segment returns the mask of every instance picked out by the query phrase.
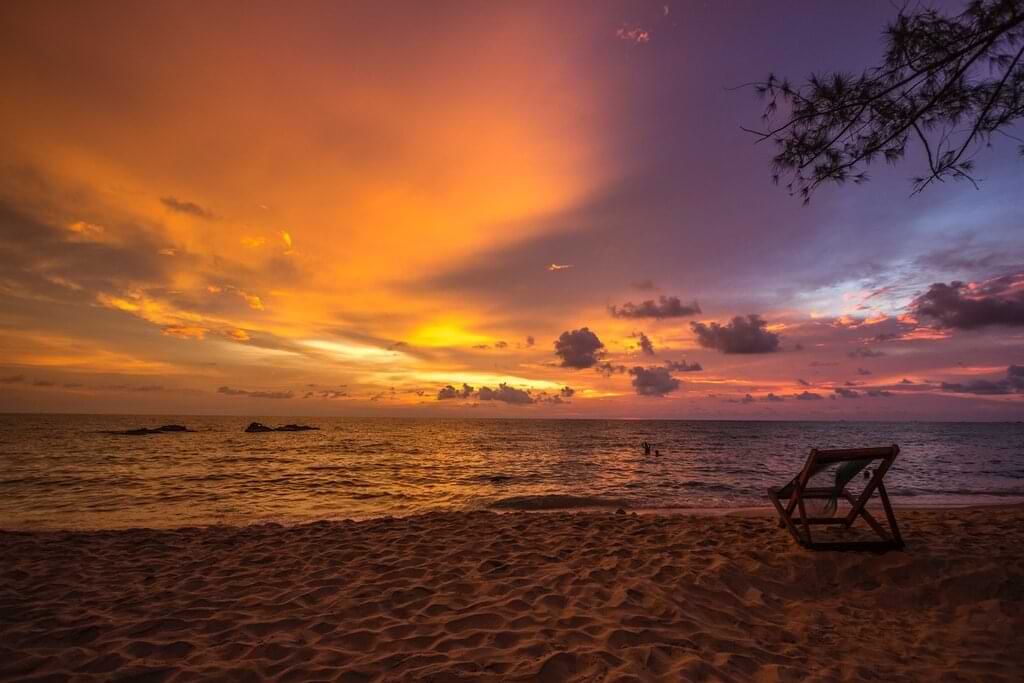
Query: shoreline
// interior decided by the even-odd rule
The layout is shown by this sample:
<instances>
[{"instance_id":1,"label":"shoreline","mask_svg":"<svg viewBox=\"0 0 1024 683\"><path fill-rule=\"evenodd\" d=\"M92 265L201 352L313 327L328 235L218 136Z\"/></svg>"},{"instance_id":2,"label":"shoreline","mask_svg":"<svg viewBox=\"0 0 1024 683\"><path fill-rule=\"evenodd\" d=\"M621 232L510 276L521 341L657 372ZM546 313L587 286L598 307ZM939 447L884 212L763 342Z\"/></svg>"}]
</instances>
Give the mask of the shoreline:
<instances>
[{"instance_id":1,"label":"shoreline","mask_svg":"<svg viewBox=\"0 0 1024 683\"><path fill-rule=\"evenodd\" d=\"M907 550L883 554L811 552L796 546L768 510L745 514L622 514L603 512L436 512L410 517L347 522L74 532L0 532L0 679L103 680L132 676L157 681L208 679L323 679L382 683L386 681L616 681L940 680L951 670L967 681L1014 681L1024 667L1024 648L1018 647L1024 623L1024 505L943 510L897 510Z\"/></svg>"},{"instance_id":2,"label":"shoreline","mask_svg":"<svg viewBox=\"0 0 1024 683\"><path fill-rule=\"evenodd\" d=\"M407 520L436 515L480 514L513 515L518 514L541 515L591 515L614 514L621 508L625 514L664 517L725 517L729 516L776 517L776 510L768 504L760 506L718 507L635 507L608 505L529 509L496 507L462 508L458 509L438 508L401 514L383 514L377 515L297 518L261 518L242 523L221 522L158 526L65 527L8 527L0 524L0 534L78 534L111 533L130 531L169 531L227 529L242 529L265 526L287 528L329 524L357 524L383 520ZM897 515L902 511L915 512L948 512L972 510L1024 510L1024 498L1015 497L1015 501L971 502L921 505L905 504L896 498L893 502ZM870 510L875 511L875 506L869 505Z\"/></svg>"}]
</instances>

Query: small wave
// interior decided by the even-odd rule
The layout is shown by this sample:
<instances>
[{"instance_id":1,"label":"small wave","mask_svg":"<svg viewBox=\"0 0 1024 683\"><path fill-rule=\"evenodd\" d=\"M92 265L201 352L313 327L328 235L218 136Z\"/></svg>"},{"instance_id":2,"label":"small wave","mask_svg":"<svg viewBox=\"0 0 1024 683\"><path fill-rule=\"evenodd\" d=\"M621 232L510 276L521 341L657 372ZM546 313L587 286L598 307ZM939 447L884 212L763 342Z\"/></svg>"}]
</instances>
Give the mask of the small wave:
<instances>
[{"instance_id":1,"label":"small wave","mask_svg":"<svg viewBox=\"0 0 1024 683\"><path fill-rule=\"evenodd\" d=\"M904 497L925 496L962 496L966 497L977 496L1008 497L1013 498L1020 497L1024 497L1024 490L1019 489L945 489L897 488L894 490L890 490L889 493L894 496Z\"/></svg>"},{"instance_id":2,"label":"small wave","mask_svg":"<svg viewBox=\"0 0 1024 683\"><path fill-rule=\"evenodd\" d=\"M547 495L520 496L505 498L491 503L490 507L498 509L533 510L549 510L587 508L602 508L623 507L628 504L620 499L615 499L592 496L580 496L551 494Z\"/></svg>"},{"instance_id":3,"label":"small wave","mask_svg":"<svg viewBox=\"0 0 1024 683\"><path fill-rule=\"evenodd\" d=\"M468 481L473 481L493 484L498 485L508 483L517 478L513 475L495 474L484 474L470 477Z\"/></svg>"},{"instance_id":4,"label":"small wave","mask_svg":"<svg viewBox=\"0 0 1024 683\"><path fill-rule=\"evenodd\" d=\"M350 497L355 500L366 500L385 497L389 497L392 495L384 491L377 493L360 493L352 494ZM405 498L405 496L397 496L400 498Z\"/></svg>"},{"instance_id":5,"label":"small wave","mask_svg":"<svg viewBox=\"0 0 1024 683\"><path fill-rule=\"evenodd\" d=\"M698 481L689 481L674 485L670 485L669 488L677 488L694 489L711 492L729 493L733 493L737 492L739 487L730 484Z\"/></svg>"}]
</instances>

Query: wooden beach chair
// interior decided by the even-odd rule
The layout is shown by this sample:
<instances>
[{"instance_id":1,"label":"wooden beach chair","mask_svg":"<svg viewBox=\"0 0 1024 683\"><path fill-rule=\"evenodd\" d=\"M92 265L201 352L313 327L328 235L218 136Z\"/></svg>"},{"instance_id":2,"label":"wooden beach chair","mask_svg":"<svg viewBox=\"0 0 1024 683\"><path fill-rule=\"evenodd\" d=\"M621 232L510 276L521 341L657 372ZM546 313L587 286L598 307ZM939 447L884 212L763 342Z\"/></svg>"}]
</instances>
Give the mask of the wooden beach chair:
<instances>
[{"instance_id":1,"label":"wooden beach chair","mask_svg":"<svg viewBox=\"0 0 1024 683\"><path fill-rule=\"evenodd\" d=\"M888 447L830 450L812 449L800 473L784 486L768 489L768 495L780 517L780 527L785 526L800 546L815 550L854 550L881 551L902 549L904 545L884 484L883 479L901 449L896 444ZM816 525L841 525L848 530L858 517L863 518L879 537L880 541L814 541L810 527ZM814 517L807 514L805 501L809 499L828 499L834 505L839 498L845 499L852 507L845 516ZM879 462L862 492L856 497L846 488L846 484L865 468L875 462ZM834 487L812 488L807 485L813 476L838 463ZM877 490L888 522L888 529L884 528L866 508L866 504Z\"/></svg>"}]
</instances>

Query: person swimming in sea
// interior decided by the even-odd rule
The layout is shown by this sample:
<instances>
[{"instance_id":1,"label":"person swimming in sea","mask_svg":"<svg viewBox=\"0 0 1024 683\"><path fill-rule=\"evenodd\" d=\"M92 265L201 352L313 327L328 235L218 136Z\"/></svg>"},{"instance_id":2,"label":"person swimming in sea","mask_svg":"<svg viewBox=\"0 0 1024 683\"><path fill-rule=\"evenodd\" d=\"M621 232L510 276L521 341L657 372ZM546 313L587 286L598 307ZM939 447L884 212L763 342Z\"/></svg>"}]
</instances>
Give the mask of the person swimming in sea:
<instances>
[{"instance_id":1,"label":"person swimming in sea","mask_svg":"<svg viewBox=\"0 0 1024 683\"><path fill-rule=\"evenodd\" d=\"M645 441L641 443L644 453L644 455L648 455L648 457L651 453L651 445L647 442Z\"/></svg>"},{"instance_id":2,"label":"person swimming in sea","mask_svg":"<svg viewBox=\"0 0 1024 683\"><path fill-rule=\"evenodd\" d=\"M657 457L659 457L661 456L660 451L661 450L655 449L654 451L654 455Z\"/></svg>"}]
</instances>

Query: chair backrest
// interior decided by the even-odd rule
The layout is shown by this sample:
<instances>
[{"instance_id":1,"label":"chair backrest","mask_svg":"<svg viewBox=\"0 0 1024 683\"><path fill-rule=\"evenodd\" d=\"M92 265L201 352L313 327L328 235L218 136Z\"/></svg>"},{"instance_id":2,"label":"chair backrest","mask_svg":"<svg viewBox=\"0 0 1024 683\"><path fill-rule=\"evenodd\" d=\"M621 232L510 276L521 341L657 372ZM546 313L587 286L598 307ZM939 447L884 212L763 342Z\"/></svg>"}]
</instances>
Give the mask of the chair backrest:
<instances>
[{"instance_id":1,"label":"chair backrest","mask_svg":"<svg viewBox=\"0 0 1024 683\"><path fill-rule=\"evenodd\" d=\"M898 455L900 449L896 444L884 447L824 450L812 449L809 459L814 458L815 463L829 464L857 460L877 460L881 459L892 460Z\"/></svg>"},{"instance_id":2,"label":"chair backrest","mask_svg":"<svg viewBox=\"0 0 1024 683\"><path fill-rule=\"evenodd\" d=\"M821 450L812 448L802 469L795 477L780 490L780 495L785 497L790 495L797 484L802 480L805 484L812 477L835 463L855 461L867 461L860 469L875 460L886 460L886 470L898 454L900 449L896 444L884 447Z\"/></svg>"}]
</instances>

